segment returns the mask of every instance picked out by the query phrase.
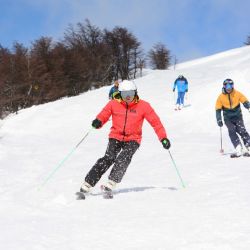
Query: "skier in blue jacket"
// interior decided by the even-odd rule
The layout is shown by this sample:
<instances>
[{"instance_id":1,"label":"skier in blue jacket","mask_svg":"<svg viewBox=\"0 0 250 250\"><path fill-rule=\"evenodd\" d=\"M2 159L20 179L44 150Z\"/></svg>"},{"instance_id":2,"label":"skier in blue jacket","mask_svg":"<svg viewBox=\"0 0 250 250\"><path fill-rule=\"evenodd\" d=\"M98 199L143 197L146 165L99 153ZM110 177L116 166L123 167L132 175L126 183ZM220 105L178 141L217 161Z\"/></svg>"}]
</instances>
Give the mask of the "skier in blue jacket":
<instances>
[{"instance_id":1,"label":"skier in blue jacket","mask_svg":"<svg viewBox=\"0 0 250 250\"><path fill-rule=\"evenodd\" d=\"M180 75L175 81L173 89L173 92L175 92L175 88L177 87L178 95L176 103L176 110L178 109L180 110L184 105L184 97L186 92L188 92L188 82L186 78L182 75Z\"/></svg>"},{"instance_id":2,"label":"skier in blue jacket","mask_svg":"<svg viewBox=\"0 0 250 250\"><path fill-rule=\"evenodd\" d=\"M114 86L110 89L109 94L109 99L113 99L114 98L114 94L118 93L119 92L118 89L119 85L119 81L117 79L114 83Z\"/></svg>"}]
</instances>

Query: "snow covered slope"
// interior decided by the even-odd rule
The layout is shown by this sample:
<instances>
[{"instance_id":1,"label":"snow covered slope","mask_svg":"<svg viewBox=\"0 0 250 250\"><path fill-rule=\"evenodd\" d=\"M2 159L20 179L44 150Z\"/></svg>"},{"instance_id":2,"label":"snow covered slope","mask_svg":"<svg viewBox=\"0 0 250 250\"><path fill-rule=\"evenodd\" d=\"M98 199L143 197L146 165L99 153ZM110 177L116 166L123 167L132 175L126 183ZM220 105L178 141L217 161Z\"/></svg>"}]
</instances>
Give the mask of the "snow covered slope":
<instances>
[{"instance_id":1,"label":"snow covered slope","mask_svg":"<svg viewBox=\"0 0 250 250\"><path fill-rule=\"evenodd\" d=\"M136 80L140 97L145 100L149 101L159 115L167 130L172 146L170 150L186 186L182 187L168 152L163 149L152 128L145 121L141 147L135 155L122 183L118 186L115 200L103 200L99 193L99 184L93 189L93 195L84 201L76 201L74 196L89 169L105 152L110 123L100 130L92 130L83 143L46 184L39 190L37 189L51 172L91 128L91 122L107 101L109 86L71 98L66 98L56 102L29 108L7 118L0 129L0 245L2 250L100 250L106 249L181 250L250 250L250 194L250 158L233 159L220 155L220 134L215 119L215 101L221 91L222 83L225 78L233 78L236 88L250 98L250 46L248 46L177 65L176 70L156 71L149 72L146 76ZM174 94L172 90L173 82L179 74L183 74L189 81L190 85L186 103L192 105L179 112L174 111ZM229 153L232 149L225 126L223 128L223 148ZM250 133L250 114L242 107L246 127ZM99 183L105 182L108 176L106 174Z\"/></svg>"}]
</instances>

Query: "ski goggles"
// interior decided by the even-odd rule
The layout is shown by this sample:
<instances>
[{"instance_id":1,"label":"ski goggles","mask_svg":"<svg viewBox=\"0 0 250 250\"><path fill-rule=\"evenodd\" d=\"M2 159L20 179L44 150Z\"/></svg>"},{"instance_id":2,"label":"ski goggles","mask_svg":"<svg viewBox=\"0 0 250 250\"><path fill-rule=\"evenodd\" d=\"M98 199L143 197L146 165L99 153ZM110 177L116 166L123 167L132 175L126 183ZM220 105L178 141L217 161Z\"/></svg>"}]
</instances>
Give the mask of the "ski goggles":
<instances>
[{"instance_id":1,"label":"ski goggles","mask_svg":"<svg viewBox=\"0 0 250 250\"><path fill-rule=\"evenodd\" d=\"M134 90L131 90L127 91L120 91L121 96L123 100L131 100L129 99L134 98L135 94L136 91Z\"/></svg>"},{"instance_id":2,"label":"ski goggles","mask_svg":"<svg viewBox=\"0 0 250 250\"><path fill-rule=\"evenodd\" d=\"M234 83L231 79L226 79L223 83L224 88L227 90L233 89Z\"/></svg>"},{"instance_id":3,"label":"ski goggles","mask_svg":"<svg viewBox=\"0 0 250 250\"><path fill-rule=\"evenodd\" d=\"M227 90L229 90L233 89L233 84L227 84L225 86L224 84L224 88Z\"/></svg>"},{"instance_id":4,"label":"ski goggles","mask_svg":"<svg viewBox=\"0 0 250 250\"><path fill-rule=\"evenodd\" d=\"M234 82L230 79L228 79L224 81L223 84L224 86L229 85L233 86L234 84Z\"/></svg>"}]
</instances>

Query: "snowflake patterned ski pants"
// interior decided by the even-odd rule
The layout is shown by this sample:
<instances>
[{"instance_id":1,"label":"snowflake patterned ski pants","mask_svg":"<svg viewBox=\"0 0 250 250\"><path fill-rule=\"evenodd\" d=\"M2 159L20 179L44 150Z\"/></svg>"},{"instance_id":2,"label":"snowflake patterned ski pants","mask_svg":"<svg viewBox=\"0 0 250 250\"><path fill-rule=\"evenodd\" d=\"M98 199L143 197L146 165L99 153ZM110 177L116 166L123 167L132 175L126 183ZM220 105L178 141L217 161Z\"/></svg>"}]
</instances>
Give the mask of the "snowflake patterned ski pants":
<instances>
[{"instance_id":1,"label":"snowflake patterned ski pants","mask_svg":"<svg viewBox=\"0 0 250 250\"><path fill-rule=\"evenodd\" d=\"M240 144L241 144L240 139L238 135L240 135L241 138L243 142L246 147L250 147L250 137L246 129L242 118L238 118L240 119L229 121L231 120L226 120L225 123L228 129L230 139L235 148Z\"/></svg>"},{"instance_id":2,"label":"snowflake patterned ski pants","mask_svg":"<svg viewBox=\"0 0 250 250\"><path fill-rule=\"evenodd\" d=\"M105 155L101 158L97 160L97 161L86 176L85 181L91 185L93 188L105 172L109 169L112 164L114 164L109 176L109 180L111 180L117 183L121 182L122 179L131 161L134 154L140 145L135 141L131 141L125 142L110 138Z\"/></svg>"}]
</instances>

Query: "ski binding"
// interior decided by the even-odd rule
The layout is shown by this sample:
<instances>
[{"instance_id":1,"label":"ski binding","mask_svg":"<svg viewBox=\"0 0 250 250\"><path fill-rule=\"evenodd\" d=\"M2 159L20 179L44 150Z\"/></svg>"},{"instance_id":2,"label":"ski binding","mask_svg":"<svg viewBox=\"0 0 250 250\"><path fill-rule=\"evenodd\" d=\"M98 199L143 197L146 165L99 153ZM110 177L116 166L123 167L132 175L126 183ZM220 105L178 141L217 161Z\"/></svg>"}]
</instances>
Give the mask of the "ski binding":
<instances>
[{"instance_id":1,"label":"ski binding","mask_svg":"<svg viewBox=\"0 0 250 250\"><path fill-rule=\"evenodd\" d=\"M75 193L77 197L75 198L78 200L85 200L86 196L87 195L83 192L80 191Z\"/></svg>"},{"instance_id":2,"label":"ski binding","mask_svg":"<svg viewBox=\"0 0 250 250\"><path fill-rule=\"evenodd\" d=\"M101 189L102 193L104 199L113 199L113 194L112 190L107 187L103 185L101 185Z\"/></svg>"}]
</instances>

